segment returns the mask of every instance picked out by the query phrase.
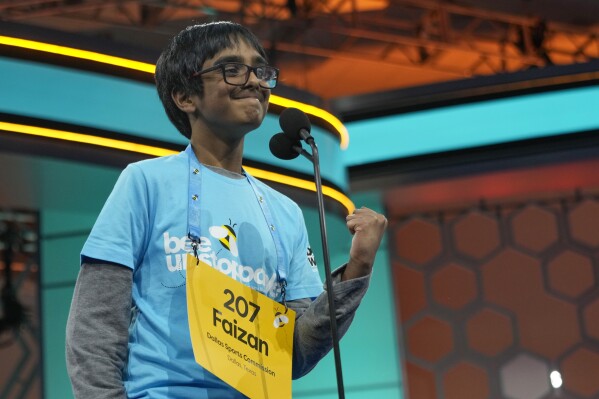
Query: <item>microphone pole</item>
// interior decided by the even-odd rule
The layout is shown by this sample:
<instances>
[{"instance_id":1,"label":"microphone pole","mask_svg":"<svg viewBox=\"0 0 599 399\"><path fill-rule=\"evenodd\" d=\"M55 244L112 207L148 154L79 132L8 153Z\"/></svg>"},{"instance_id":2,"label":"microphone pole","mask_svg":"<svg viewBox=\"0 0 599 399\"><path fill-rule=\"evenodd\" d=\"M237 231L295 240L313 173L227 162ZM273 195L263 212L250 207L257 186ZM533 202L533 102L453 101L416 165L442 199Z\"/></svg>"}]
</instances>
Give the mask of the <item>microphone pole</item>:
<instances>
[{"instance_id":1,"label":"microphone pole","mask_svg":"<svg viewBox=\"0 0 599 399\"><path fill-rule=\"evenodd\" d=\"M304 112L295 108L287 108L281 114L279 122L284 133L275 134L271 140L269 146L274 155L282 159L292 159L300 155L310 160L313 164L318 206L325 272L326 287L329 306L330 326L334 356L338 391L339 399L345 399L339 344L339 338L336 317L336 308L334 298L332 277L327 237L324 205L318 148L315 143L314 139L310 134L310 121ZM312 152L311 156L301 147L301 141L305 141L311 148Z\"/></svg>"},{"instance_id":2,"label":"microphone pole","mask_svg":"<svg viewBox=\"0 0 599 399\"><path fill-rule=\"evenodd\" d=\"M339 344L339 339L336 318L336 307L334 299L332 277L330 263L330 258L328 246L324 206L319 161L319 156L318 149L313 139L305 141L311 146L312 154L317 196L319 214L321 237L323 252L328 302L329 303L330 325L333 347L338 393L339 399L345 399L344 387Z\"/></svg>"}]
</instances>

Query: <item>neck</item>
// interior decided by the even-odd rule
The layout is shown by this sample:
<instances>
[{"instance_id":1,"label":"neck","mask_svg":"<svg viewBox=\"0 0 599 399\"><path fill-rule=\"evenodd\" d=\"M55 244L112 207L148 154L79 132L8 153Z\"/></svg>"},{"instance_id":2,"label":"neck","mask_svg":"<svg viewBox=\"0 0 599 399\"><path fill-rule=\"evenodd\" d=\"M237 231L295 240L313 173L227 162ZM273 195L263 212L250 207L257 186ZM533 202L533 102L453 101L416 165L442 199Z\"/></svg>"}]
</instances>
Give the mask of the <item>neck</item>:
<instances>
[{"instance_id":1,"label":"neck","mask_svg":"<svg viewBox=\"0 0 599 399\"><path fill-rule=\"evenodd\" d=\"M220 168L236 173L242 173L243 139L237 140L233 142L227 142L215 137L208 139L202 139L197 135L192 137L191 143L193 151L199 162L203 164Z\"/></svg>"}]
</instances>

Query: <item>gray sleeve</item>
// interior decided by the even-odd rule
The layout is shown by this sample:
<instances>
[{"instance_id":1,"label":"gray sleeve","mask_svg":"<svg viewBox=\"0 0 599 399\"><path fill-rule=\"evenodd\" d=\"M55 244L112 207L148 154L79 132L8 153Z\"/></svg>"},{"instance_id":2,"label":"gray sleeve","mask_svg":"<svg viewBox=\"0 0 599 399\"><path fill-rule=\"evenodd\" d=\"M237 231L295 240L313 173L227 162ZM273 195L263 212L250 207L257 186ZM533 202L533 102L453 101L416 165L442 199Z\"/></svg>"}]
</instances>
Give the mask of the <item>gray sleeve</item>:
<instances>
[{"instance_id":1,"label":"gray sleeve","mask_svg":"<svg viewBox=\"0 0 599 399\"><path fill-rule=\"evenodd\" d=\"M296 322L294 334L294 342L292 372L292 378L296 379L305 375L314 368L317 363L332 349L332 341L330 329L330 319L327 292L325 291L314 300L304 299L289 301L288 306L296 312ZM363 277L345 281L339 281L344 267L333 272L333 289L336 312L337 327L339 338L343 337L349 328L357 309L369 286L370 275Z\"/></svg>"},{"instance_id":2,"label":"gray sleeve","mask_svg":"<svg viewBox=\"0 0 599 399\"><path fill-rule=\"evenodd\" d=\"M122 372L127 356L128 332L131 308L132 270L123 266L112 264L82 264L76 283L66 330L66 349L67 369L76 399L125 399L126 395L122 378Z\"/></svg>"}]
</instances>

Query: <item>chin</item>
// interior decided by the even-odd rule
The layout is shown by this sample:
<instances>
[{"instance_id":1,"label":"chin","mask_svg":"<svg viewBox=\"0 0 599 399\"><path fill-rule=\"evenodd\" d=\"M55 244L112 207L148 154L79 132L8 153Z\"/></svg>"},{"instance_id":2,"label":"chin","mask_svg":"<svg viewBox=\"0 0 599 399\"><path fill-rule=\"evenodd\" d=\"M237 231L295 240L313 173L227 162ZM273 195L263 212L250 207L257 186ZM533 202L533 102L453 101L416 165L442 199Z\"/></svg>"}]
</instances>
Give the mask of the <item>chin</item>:
<instances>
[{"instance_id":1,"label":"chin","mask_svg":"<svg viewBox=\"0 0 599 399\"><path fill-rule=\"evenodd\" d=\"M259 127L262 123L264 119L266 114L266 110L262 109L258 110L259 109L248 109L244 114L243 120L247 123L245 124L255 125L254 129L255 128Z\"/></svg>"},{"instance_id":2,"label":"chin","mask_svg":"<svg viewBox=\"0 0 599 399\"><path fill-rule=\"evenodd\" d=\"M253 121L246 123L248 133L257 129L261 126L262 122L262 120L258 121Z\"/></svg>"}]
</instances>

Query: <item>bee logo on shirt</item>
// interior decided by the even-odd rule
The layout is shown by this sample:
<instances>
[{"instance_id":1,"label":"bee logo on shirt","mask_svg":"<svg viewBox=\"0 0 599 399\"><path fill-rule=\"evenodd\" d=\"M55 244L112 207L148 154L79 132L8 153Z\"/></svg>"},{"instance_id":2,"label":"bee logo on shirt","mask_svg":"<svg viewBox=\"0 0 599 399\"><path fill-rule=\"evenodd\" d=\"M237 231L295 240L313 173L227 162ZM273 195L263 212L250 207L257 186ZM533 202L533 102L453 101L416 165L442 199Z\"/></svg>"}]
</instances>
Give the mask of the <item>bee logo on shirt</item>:
<instances>
[{"instance_id":1,"label":"bee logo on shirt","mask_svg":"<svg viewBox=\"0 0 599 399\"><path fill-rule=\"evenodd\" d=\"M237 237L236 233L233 228L237 225L232 223L229 219L229 225L225 224L221 226L213 226L208 229L211 235L219 240L223 247L230 251L235 257L238 257Z\"/></svg>"}]
</instances>

